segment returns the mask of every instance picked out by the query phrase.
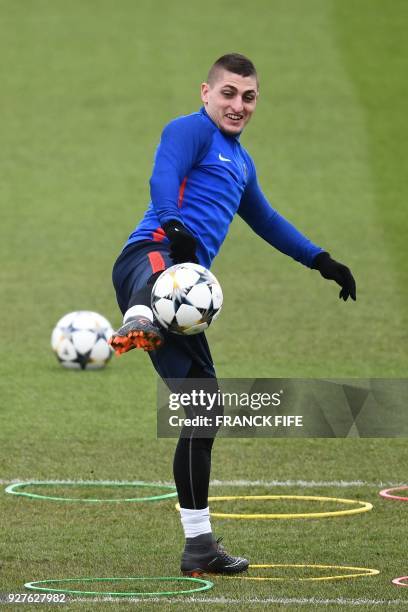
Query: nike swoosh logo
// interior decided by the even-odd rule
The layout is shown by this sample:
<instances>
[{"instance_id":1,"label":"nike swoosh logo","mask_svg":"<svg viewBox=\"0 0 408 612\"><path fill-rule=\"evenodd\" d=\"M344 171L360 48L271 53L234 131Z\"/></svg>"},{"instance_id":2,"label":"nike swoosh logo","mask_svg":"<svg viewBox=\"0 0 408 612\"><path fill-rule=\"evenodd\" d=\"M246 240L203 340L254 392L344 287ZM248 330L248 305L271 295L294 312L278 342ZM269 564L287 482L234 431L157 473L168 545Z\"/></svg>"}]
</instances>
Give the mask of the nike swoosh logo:
<instances>
[{"instance_id":1,"label":"nike swoosh logo","mask_svg":"<svg viewBox=\"0 0 408 612\"><path fill-rule=\"evenodd\" d=\"M230 564L223 566L227 568L232 568L240 564L242 560L243 559L239 558L237 560ZM219 560L218 557L216 557L209 562L208 561L208 566L212 565L215 562Z\"/></svg>"},{"instance_id":2,"label":"nike swoosh logo","mask_svg":"<svg viewBox=\"0 0 408 612\"><path fill-rule=\"evenodd\" d=\"M224 157L220 154L222 153L219 153L219 157L220 161L230 162L233 160Z\"/></svg>"},{"instance_id":3,"label":"nike swoosh logo","mask_svg":"<svg viewBox=\"0 0 408 612\"><path fill-rule=\"evenodd\" d=\"M224 566L226 567L231 568L236 566L241 563L242 559L240 558L236 560L236 561L231 564Z\"/></svg>"}]
</instances>

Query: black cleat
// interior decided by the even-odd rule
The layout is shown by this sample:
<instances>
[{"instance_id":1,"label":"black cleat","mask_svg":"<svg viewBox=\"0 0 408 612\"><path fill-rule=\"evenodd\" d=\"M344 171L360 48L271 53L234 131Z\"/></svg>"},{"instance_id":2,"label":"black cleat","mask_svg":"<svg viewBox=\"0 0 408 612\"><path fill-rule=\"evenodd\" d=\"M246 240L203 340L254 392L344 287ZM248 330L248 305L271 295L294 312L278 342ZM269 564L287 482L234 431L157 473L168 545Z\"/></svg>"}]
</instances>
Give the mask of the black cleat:
<instances>
[{"instance_id":1,"label":"black cleat","mask_svg":"<svg viewBox=\"0 0 408 612\"><path fill-rule=\"evenodd\" d=\"M148 351L156 350L163 344L164 338L159 328L147 318L139 315L133 318L121 326L111 337L108 342L112 347L117 355L124 353L134 348L139 348Z\"/></svg>"},{"instance_id":2,"label":"black cleat","mask_svg":"<svg viewBox=\"0 0 408 612\"><path fill-rule=\"evenodd\" d=\"M224 549L220 542L222 538L215 540L212 533L200 535L194 538L187 538L185 547L181 561L181 570L184 575L195 577L202 575L203 573L226 574L236 574L247 570L249 565L249 561L243 558L230 556Z\"/></svg>"}]
</instances>

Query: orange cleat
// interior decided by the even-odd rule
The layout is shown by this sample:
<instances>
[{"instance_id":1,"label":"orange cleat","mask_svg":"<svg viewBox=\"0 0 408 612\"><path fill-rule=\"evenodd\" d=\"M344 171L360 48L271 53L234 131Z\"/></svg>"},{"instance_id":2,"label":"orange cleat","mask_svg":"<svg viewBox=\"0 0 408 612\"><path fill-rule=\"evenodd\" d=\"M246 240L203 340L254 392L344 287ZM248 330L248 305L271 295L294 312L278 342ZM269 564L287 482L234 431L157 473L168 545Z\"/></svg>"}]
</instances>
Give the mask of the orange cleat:
<instances>
[{"instance_id":1,"label":"orange cleat","mask_svg":"<svg viewBox=\"0 0 408 612\"><path fill-rule=\"evenodd\" d=\"M159 328L146 317L137 316L127 322L112 335L108 342L118 356L135 348L141 349L145 351L152 351L157 349L163 344L164 340L163 336Z\"/></svg>"}]
</instances>

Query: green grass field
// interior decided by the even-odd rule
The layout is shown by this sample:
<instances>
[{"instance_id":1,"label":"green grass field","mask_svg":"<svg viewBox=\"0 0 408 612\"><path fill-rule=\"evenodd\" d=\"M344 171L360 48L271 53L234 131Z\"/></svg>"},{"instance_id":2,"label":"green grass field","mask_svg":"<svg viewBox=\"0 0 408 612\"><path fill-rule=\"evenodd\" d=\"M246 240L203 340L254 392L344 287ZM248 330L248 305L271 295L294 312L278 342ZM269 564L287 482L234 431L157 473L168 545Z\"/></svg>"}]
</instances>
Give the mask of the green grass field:
<instances>
[{"instance_id":1,"label":"green grass field","mask_svg":"<svg viewBox=\"0 0 408 612\"><path fill-rule=\"evenodd\" d=\"M48 342L55 322L70 310L89 309L103 313L116 327L121 321L110 279L113 262L148 202L148 184L154 151L164 122L200 108L199 86L212 62L226 51L237 50L252 57L260 74L261 94L257 111L242 140L256 161L260 183L274 206L308 236L352 268L357 280L358 302L346 304L337 299L337 287L270 248L237 218L213 268L224 289L224 313L208 334L219 377L405 378L407 371L408 288L407 225L407 43L408 5L404 0L264 0L227 2L99 0L0 0L0 156L1 350L0 510L3 526L0 542L0 592L24 592L25 581L78 576L178 576L183 537L173 502L94 504L42 501L4 494L5 485L14 479L170 481L174 440L156 440L156 379L147 357L135 352L112 361L103 372L70 372L59 368ZM142 610L319 609L329 605L338 609L408 608L408 590L391 585L392 578L408 574L406 554L406 520L408 505L379 498L380 482L407 483L408 447L404 439L219 440L214 446L211 494L307 494L359 499L373 503L373 511L354 516L308 520L250 522L213 519L214 530L234 553L247 555L252 563L347 565L380 569L380 575L332 582L274 582L216 578L214 588L189 600L142 601ZM70 610L131 610L134 602L70 602ZM265 502L255 509L271 513L316 508L297 502ZM363 483L346 487L329 483L343 480ZM52 492L66 495L76 492L59 486ZM116 490L101 488L101 496L117 495ZM278 571L264 570L264 576L276 576ZM241 512L253 508L240 502Z\"/></svg>"}]
</instances>

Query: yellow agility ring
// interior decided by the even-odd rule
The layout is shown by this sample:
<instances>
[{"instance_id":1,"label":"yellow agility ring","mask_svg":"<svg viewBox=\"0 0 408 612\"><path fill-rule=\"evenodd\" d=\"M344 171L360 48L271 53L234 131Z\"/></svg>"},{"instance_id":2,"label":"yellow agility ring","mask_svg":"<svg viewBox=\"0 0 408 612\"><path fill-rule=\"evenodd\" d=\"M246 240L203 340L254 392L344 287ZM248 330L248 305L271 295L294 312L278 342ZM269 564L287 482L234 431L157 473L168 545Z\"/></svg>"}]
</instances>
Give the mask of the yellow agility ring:
<instances>
[{"instance_id":1,"label":"yellow agility ring","mask_svg":"<svg viewBox=\"0 0 408 612\"><path fill-rule=\"evenodd\" d=\"M329 581L377 575L380 573L379 570L373 569L348 566L327 565L315 564L250 564L249 569L282 568L300 568L327 569L352 571L354 573L348 573L330 576L321 576L301 578L267 577L236 576L230 577L232 578L244 580L265 581Z\"/></svg>"},{"instance_id":2,"label":"yellow agility ring","mask_svg":"<svg viewBox=\"0 0 408 612\"><path fill-rule=\"evenodd\" d=\"M231 513L210 512L212 517L220 518L248 520L267 519L292 519L315 518L322 518L338 516L344 516L358 514L372 510L373 507L371 503L362 501L339 498L316 496L288 495L239 495L237 496L217 496L207 498L209 502L240 500L276 500L287 499L326 502L335 502L350 505L357 505L357 507L343 510L320 512L296 513L241 514ZM176 509L180 510L179 504L176 504Z\"/></svg>"}]
</instances>

